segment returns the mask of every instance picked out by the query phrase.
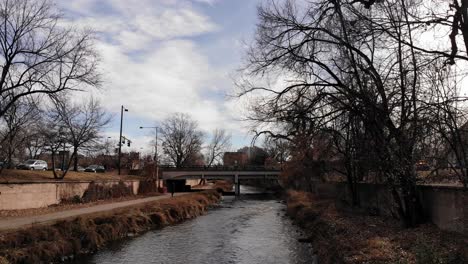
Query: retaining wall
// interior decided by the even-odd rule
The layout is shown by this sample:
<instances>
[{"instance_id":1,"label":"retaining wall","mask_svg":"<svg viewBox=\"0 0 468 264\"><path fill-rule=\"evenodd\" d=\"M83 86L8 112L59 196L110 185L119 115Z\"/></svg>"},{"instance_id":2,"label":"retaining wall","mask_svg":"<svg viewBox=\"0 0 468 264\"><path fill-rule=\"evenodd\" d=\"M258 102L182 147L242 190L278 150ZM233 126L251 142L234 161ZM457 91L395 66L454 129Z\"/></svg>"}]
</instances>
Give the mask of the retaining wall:
<instances>
[{"instance_id":1,"label":"retaining wall","mask_svg":"<svg viewBox=\"0 0 468 264\"><path fill-rule=\"evenodd\" d=\"M63 200L70 199L76 196L82 198L84 193L90 188L91 181L61 182L51 181L49 182L32 182L2 183L0 185L0 210L18 210L25 209L40 208L58 204ZM132 180L130 181L123 181L126 187L130 188L135 196L139 193L140 180ZM96 185L106 187L111 187L120 183L117 181L96 181L93 187L96 188ZM193 186L198 184L198 180L188 180L185 184ZM163 186L163 181L161 179L160 186Z\"/></svg>"},{"instance_id":2,"label":"retaining wall","mask_svg":"<svg viewBox=\"0 0 468 264\"><path fill-rule=\"evenodd\" d=\"M461 187L432 185L419 185L417 188L424 211L427 218L441 229L463 233L468 233L468 192ZM358 190L360 203L360 207L368 212L390 216L398 216L397 211L394 206L393 199L389 190L386 185L372 184L358 184ZM345 183L325 183L317 182L312 185L311 192L319 196L336 199L337 207L345 208L349 208L351 204L351 197L349 189Z\"/></svg>"},{"instance_id":3,"label":"retaining wall","mask_svg":"<svg viewBox=\"0 0 468 264\"><path fill-rule=\"evenodd\" d=\"M15 210L37 208L46 207L52 205L59 204L62 200L71 198L78 196L81 198L90 185L91 181L85 181L81 182L36 182L18 183L0 184L0 210ZM138 194L139 181L123 181L124 184L133 191L133 194ZM94 182L94 184L110 187L119 183L118 181L108 181L104 182Z\"/></svg>"}]
</instances>

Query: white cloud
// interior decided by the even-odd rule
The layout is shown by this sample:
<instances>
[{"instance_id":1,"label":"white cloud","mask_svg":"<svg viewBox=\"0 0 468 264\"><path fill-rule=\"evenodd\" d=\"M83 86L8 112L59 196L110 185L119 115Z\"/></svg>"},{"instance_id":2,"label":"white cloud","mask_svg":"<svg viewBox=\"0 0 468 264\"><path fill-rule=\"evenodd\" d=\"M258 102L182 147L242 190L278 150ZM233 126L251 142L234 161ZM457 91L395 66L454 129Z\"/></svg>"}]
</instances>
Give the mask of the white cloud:
<instances>
[{"instance_id":1,"label":"white cloud","mask_svg":"<svg viewBox=\"0 0 468 264\"><path fill-rule=\"evenodd\" d=\"M144 34L142 34L138 32L134 32L127 30L123 30L125 31L118 32L115 38L117 40L123 50L127 51L144 50L149 46L151 42L151 38L148 36Z\"/></svg>"},{"instance_id":2,"label":"white cloud","mask_svg":"<svg viewBox=\"0 0 468 264\"><path fill-rule=\"evenodd\" d=\"M227 77L230 69L213 67L197 42L190 38L219 31L220 27L208 17L193 8L191 2L186 0L160 0L156 1L146 0L131 1L123 0L74 0L66 3L61 3L64 8L78 15L67 22L82 27L92 27L98 32L100 37L96 47L101 55L101 69L104 81L102 90L93 94L103 102L105 108L114 113L123 104L131 110L132 114L147 120L160 121L176 112L183 112L191 115L206 133L220 127L233 131L242 130L234 120L231 107L218 95L223 93L222 87L230 86L231 80ZM135 140L135 146L147 145L148 138L142 135ZM97 11L103 5L107 5L105 15ZM209 4L215 4L210 0L192 0ZM218 96L210 96L216 92Z\"/></svg>"},{"instance_id":3,"label":"white cloud","mask_svg":"<svg viewBox=\"0 0 468 264\"><path fill-rule=\"evenodd\" d=\"M212 5L218 1L216 0L193 0L196 2L203 3L207 4Z\"/></svg>"},{"instance_id":4,"label":"white cloud","mask_svg":"<svg viewBox=\"0 0 468 264\"><path fill-rule=\"evenodd\" d=\"M140 29L145 33L150 35L156 39L162 40L176 38L192 36L198 35L209 32L212 32L218 28L215 24L210 21L209 18L193 11L188 9L169 9L164 11L159 16L149 15L141 15L136 17L135 22L135 26Z\"/></svg>"},{"instance_id":5,"label":"white cloud","mask_svg":"<svg viewBox=\"0 0 468 264\"><path fill-rule=\"evenodd\" d=\"M190 41L179 40L166 42L157 49L147 54L142 60L135 60L125 54L119 47L102 42L98 47L102 57L105 80L104 90L101 94L102 100L109 110L117 109L123 101L135 113L139 113L143 117L156 120L161 120L175 112L184 112L189 114L198 121L204 130L209 131L227 122L229 115L225 114L223 102L208 100L204 98L202 92L206 92L209 87L216 87L217 76L221 74L211 67L204 56L197 53L197 46Z\"/></svg>"},{"instance_id":6,"label":"white cloud","mask_svg":"<svg viewBox=\"0 0 468 264\"><path fill-rule=\"evenodd\" d=\"M74 0L66 4L62 3L62 8L78 15L72 18L70 23L85 28L91 28L120 44L127 51L131 51L149 48L154 41L161 41L195 36L216 31L220 28L206 16L192 9L191 5L187 1L167 0L163 1L137 0ZM107 7L109 13L102 14L98 11L103 6Z\"/></svg>"}]
</instances>

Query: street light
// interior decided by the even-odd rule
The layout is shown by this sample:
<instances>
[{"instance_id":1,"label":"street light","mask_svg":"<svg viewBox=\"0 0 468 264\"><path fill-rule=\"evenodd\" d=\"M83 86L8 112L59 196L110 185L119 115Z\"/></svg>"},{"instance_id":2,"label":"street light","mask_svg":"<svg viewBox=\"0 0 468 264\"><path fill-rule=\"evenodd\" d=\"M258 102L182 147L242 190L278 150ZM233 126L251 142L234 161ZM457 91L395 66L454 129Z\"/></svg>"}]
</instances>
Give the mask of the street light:
<instances>
[{"instance_id":1,"label":"street light","mask_svg":"<svg viewBox=\"0 0 468 264\"><path fill-rule=\"evenodd\" d=\"M123 116L123 111L128 112L128 109L124 108L123 104L121 107L121 114L120 131L119 144L118 161L118 175L121 175L121 154L122 138L122 134Z\"/></svg>"},{"instance_id":2,"label":"street light","mask_svg":"<svg viewBox=\"0 0 468 264\"><path fill-rule=\"evenodd\" d=\"M156 174L157 187L158 189L160 188L159 179L159 165L157 160L158 158L158 127L146 127L140 126L140 129L155 129L155 148L154 163Z\"/></svg>"}]
</instances>

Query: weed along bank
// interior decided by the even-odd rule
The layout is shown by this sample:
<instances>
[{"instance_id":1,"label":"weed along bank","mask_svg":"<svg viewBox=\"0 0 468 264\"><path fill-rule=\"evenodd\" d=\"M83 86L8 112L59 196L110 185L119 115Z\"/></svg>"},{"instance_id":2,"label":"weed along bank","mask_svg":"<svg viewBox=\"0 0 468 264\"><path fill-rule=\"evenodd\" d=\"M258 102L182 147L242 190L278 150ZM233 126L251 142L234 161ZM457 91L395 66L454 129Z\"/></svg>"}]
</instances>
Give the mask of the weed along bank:
<instances>
[{"instance_id":1,"label":"weed along bank","mask_svg":"<svg viewBox=\"0 0 468 264\"><path fill-rule=\"evenodd\" d=\"M210 206L217 204L222 197L217 191L208 190L201 192L187 194L170 198L164 198L157 201L145 203L101 213L96 213L58 221L51 224L37 225L13 231L4 232L0 234L0 263L42 263L59 262L86 254L95 252L109 243L115 241L141 234L152 229L158 229L192 219L205 213Z\"/></svg>"},{"instance_id":2,"label":"weed along bank","mask_svg":"<svg viewBox=\"0 0 468 264\"><path fill-rule=\"evenodd\" d=\"M305 229L307 234L305 241L310 242L318 256L319 263L391 263L468 263L468 243L464 234L455 232L441 230L436 226L429 223L410 229L403 228L400 221L394 218L361 212L340 209L335 199L301 191L289 191L287 195L287 213L297 224Z\"/></svg>"}]
</instances>

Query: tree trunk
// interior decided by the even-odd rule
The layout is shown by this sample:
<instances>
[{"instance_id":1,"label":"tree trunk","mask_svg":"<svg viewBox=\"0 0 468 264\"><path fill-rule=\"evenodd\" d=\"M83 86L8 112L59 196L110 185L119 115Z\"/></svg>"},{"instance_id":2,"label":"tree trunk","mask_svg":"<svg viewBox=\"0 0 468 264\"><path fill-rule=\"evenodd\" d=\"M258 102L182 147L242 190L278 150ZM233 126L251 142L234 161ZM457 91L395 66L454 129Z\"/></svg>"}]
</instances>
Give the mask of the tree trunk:
<instances>
[{"instance_id":1,"label":"tree trunk","mask_svg":"<svg viewBox=\"0 0 468 264\"><path fill-rule=\"evenodd\" d=\"M56 171L55 162L55 151L52 151L51 153L52 165L52 169L54 177L54 179L58 179L58 176Z\"/></svg>"},{"instance_id":2,"label":"tree trunk","mask_svg":"<svg viewBox=\"0 0 468 264\"><path fill-rule=\"evenodd\" d=\"M461 29L463 37L466 50L467 53L468 51L468 0L461 0L461 14L462 20L458 22L460 22Z\"/></svg>"},{"instance_id":3,"label":"tree trunk","mask_svg":"<svg viewBox=\"0 0 468 264\"><path fill-rule=\"evenodd\" d=\"M14 150L13 149L13 143L14 139L10 134L8 141L8 154L7 152L8 158L7 156L8 162L8 168L11 169L13 168L12 159Z\"/></svg>"},{"instance_id":4,"label":"tree trunk","mask_svg":"<svg viewBox=\"0 0 468 264\"><path fill-rule=\"evenodd\" d=\"M8 168L11 169L13 168L12 159L13 154L12 151L13 153L11 146L8 146L8 159L7 157L8 163Z\"/></svg>"},{"instance_id":5,"label":"tree trunk","mask_svg":"<svg viewBox=\"0 0 468 264\"><path fill-rule=\"evenodd\" d=\"M74 166L73 170L76 171L78 171L78 153L77 155L78 147L76 146L74 146L73 150L73 154Z\"/></svg>"},{"instance_id":6,"label":"tree trunk","mask_svg":"<svg viewBox=\"0 0 468 264\"><path fill-rule=\"evenodd\" d=\"M411 171L407 170L404 174L400 175L401 199L399 194L394 187L392 194L393 193L395 200L398 195L399 205L399 213L402 221L405 227L410 228L415 227L424 222L425 219L423 210L416 188L416 183L412 180L414 177Z\"/></svg>"},{"instance_id":7,"label":"tree trunk","mask_svg":"<svg viewBox=\"0 0 468 264\"><path fill-rule=\"evenodd\" d=\"M352 205L353 207L357 207L360 205L357 187L356 177L355 173L356 175L355 169L354 169L352 164L351 163L350 165L351 161L347 161L346 167L347 175L346 174L347 180L347 184L351 195Z\"/></svg>"},{"instance_id":8,"label":"tree trunk","mask_svg":"<svg viewBox=\"0 0 468 264\"><path fill-rule=\"evenodd\" d=\"M72 161L74 161L76 157L77 156L73 156L76 154L72 154L72 158L71 156L67 165L67 169L61 173L63 174L58 178L60 179L64 179L64 178L68 172L70 167L72 163Z\"/></svg>"}]
</instances>

